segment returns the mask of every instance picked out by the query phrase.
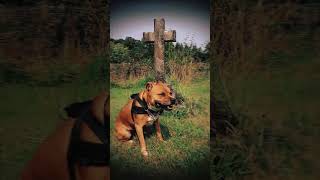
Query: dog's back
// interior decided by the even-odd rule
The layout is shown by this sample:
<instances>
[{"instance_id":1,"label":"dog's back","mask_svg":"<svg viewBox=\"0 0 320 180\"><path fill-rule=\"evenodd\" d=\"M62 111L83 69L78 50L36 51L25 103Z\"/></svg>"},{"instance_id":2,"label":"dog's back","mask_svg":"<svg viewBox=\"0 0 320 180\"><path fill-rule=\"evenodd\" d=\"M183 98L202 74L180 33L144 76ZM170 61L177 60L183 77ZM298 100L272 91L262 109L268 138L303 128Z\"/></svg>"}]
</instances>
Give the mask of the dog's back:
<instances>
[{"instance_id":1,"label":"dog's back","mask_svg":"<svg viewBox=\"0 0 320 180\"><path fill-rule=\"evenodd\" d=\"M69 141L69 137L74 123L74 121L65 121L60 124L53 133L49 136L41 143L31 161L27 165L22 174L22 180L39 180L44 179L49 180L53 180L57 179L66 180L69 178L67 163L67 153Z\"/></svg>"}]
</instances>

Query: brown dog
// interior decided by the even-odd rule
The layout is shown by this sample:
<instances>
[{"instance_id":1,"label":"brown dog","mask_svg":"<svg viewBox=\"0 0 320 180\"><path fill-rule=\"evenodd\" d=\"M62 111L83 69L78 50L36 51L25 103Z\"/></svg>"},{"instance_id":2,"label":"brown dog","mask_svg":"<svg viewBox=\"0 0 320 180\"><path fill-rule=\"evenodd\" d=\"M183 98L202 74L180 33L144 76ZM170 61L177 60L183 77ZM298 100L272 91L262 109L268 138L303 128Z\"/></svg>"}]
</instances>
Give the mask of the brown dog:
<instances>
[{"instance_id":1,"label":"brown dog","mask_svg":"<svg viewBox=\"0 0 320 180\"><path fill-rule=\"evenodd\" d=\"M22 173L22 180L70 180L70 173L68 163L68 149L70 142L70 137L74 126L77 121L74 117L61 123L51 135L40 145L35 154ZM92 100L85 103L77 103L82 105L77 108L83 109L83 106L88 106L88 111L91 116L102 124L108 122L107 120L109 116L109 96L105 91ZM82 166L75 162L74 167L75 180L109 180L109 166ZM80 139L87 142L101 144L102 142L87 124L81 121L80 126ZM80 112L75 112L78 110L72 110L71 116L78 117Z\"/></svg>"},{"instance_id":2,"label":"brown dog","mask_svg":"<svg viewBox=\"0 0 320 180\"><path fill-rule=\"evenodd\" d=\"M116 136L118 140L123 141L127 141L131 140L132 134L131 132L135 130L139 140L141 148L141 152L143 156L148 156L146 145L143 132L143 126L155 123L156 129L156 134L159 140L163 142L163 138L161 132L159 120L159 115L165 110L171 110L176 101L175 94L169 85L165 83L161 82L148 82L146 85L146 89L142 91L138 94L132 95L129 101L121 110L116 120L115 125Z\"/></svg>"}]
</instances>

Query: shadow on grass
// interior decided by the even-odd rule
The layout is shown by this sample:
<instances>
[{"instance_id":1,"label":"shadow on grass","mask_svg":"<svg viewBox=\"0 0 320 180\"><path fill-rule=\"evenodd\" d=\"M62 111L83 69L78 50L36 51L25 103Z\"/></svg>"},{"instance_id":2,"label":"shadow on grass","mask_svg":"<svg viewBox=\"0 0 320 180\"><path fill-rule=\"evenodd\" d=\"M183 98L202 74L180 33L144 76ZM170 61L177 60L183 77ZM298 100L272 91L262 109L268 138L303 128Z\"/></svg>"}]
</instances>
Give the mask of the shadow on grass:
<instances>
[{"instance_id":1,"label":"shadow on grass","mask_svg":"<svg viewBox=\"0 0 320 180\"><path fill-rule=\"evenodd\" d=\"M155 125L151 125L149 126L145 126L144 129L144 134L146 138L148 138L156 135L156 130ZM167 126L161 124L160 126L161 128L161 132L163 137L165 141L171 138L171 135Z\"/></svg>"}]
</instances>

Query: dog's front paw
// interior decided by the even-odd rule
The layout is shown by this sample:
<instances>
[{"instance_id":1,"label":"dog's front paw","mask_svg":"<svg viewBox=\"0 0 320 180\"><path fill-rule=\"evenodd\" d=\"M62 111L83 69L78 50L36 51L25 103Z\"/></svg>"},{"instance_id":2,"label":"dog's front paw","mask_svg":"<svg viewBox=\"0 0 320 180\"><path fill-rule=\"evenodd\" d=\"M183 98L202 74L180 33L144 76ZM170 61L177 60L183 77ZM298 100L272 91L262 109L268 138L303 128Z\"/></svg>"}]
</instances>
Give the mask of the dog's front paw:
<instances>
[{"instance_id":1,"label":"dog's front paw","mask_svg":"<svg viewBox=\"0 0 320 180\"><path fill-rule=\"evenodd\" d=\"M125 143L129 146L133 146L134 145L134 141L133 140L129 140Z\"/></svg>"},{"instance_id":2,"label":"dog's front paw","mask_svg":"<svg viewBox=\"0 0 320 180\"><path fill-rule=\"evenodd\" d=\"M163 135L157 135L157 139L162 142L164 141L163 137L161 136Z\"/></svg>"},{"instance_id":3,"label":"dog's front paw","mask_svg":"<svg viewBox=\"0 0 320 180\"><path fill-rule=\"evenodd\" d=\"M146 157L150 154L148 154L147 150L141 150L142 155L145 157Z\"/></svg>"}]
</instances>

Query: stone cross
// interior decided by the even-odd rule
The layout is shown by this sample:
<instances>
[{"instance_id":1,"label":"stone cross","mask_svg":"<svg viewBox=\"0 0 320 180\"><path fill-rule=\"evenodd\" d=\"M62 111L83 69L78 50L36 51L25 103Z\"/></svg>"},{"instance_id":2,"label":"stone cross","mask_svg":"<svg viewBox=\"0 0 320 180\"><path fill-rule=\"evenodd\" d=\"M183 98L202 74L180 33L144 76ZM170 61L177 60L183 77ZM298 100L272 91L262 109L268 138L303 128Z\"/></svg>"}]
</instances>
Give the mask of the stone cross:
<instances>
[{"instance_id":1,"label":"stone cross","mask_svg":"<svg viewBox=\"0 0 320 180\"><path fill-rule=\"evenodd\" d=\"M146 42L150 43L154 42L154 66L156 74L156 80L162 81L164 82L165 81L164 70L164 46L165 42L175 42L176 40L176 32L175 30L171 31L165 31L165 20L162 18L158 18L154 19L154 32L144 32L143 35L143 41Z\"/></svg>"}]
</instances>

